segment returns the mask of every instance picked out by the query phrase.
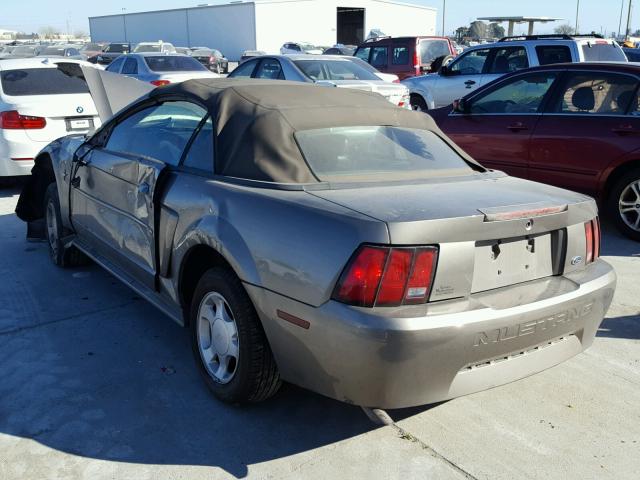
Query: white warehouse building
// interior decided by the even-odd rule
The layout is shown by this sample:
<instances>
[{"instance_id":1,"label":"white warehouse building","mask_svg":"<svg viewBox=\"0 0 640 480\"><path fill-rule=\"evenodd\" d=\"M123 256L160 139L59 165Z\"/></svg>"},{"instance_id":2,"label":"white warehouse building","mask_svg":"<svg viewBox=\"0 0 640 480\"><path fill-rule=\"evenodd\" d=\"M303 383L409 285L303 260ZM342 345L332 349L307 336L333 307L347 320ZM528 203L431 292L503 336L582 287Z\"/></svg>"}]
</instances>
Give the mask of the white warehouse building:
<instances>
[{"instance_id":1,"label":"white warehouse building","mask_svg":"<svg viewBox=\"0 0 640 480\"><path fill-rule=\"evenodd\" d=\"M259 50L276 54L285 42L306 42L320 46L331 46L338 43L356 45L362 42L371 30L377 29L390 36L435 35L437 10L432 8L386 0L256 0L216 5L204 5L195 7L94 17L89 18L91 41L129 42L133 43L161 40L179 46L206 46L220 50L232 61L238 60L244 50Z\"/></svg>"}]
</instances>

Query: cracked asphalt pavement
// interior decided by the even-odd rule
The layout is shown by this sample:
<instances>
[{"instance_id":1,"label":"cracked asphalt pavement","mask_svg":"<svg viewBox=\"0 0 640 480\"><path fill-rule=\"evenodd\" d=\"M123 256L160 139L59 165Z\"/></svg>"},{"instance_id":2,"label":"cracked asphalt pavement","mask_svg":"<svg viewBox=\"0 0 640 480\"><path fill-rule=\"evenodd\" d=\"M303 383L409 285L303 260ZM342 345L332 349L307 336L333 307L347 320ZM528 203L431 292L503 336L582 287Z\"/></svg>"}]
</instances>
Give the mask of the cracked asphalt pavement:
<instances>
[{"instance_id":1,"label":"cracked asphalt pavement","mask_svg":"<svg viewBox=\"0 0 640 480\"><path fill-rule=\"evenodd\" d=\"M612 307L592 348L566 363L519 382L433 406L387 412L394 424L381 427L373 424L362 410L288 385L270 401L245 409L218 403L204 387L193 364L187 332L95 265L71 270L58 269L50 263L45 244L25 242L25 225L13 215L18 189L0 189L0 479L215 479L220 478L515 479L640 479L640 244L622 238L610 226L604 226L604 257L615 266L620 279Z\"/></svg>"}]
</instances>

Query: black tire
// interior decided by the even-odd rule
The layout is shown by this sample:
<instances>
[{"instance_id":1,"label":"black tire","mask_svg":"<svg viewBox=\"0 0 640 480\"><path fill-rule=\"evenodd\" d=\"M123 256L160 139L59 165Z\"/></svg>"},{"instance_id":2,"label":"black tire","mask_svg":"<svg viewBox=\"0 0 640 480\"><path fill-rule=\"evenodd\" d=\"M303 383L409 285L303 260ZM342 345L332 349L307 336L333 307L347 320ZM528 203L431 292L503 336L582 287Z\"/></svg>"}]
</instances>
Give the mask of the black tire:
<instances>
[{"instance_id":1,"label":"black tire","mask_svg":"<svg viewBox=\"0 0 640 480\"><path fill-rule=\"evenodd\" d=\"M628 201L633 199L629 194L628 188L635 182L639 191L640 189L640 169L634 169L623 175L615 184L609 193L607 205L608 216L614 223L621 233L634 240L640 241L640 227L636 230L626 223L623 218L620 209L620 201L624 200ZM631 212L631 218L634 223L640 216L640 196L635 195L636 207L636 213Z\"/></svg>"},{"instance_id":2,"label":"black tire","mask_svg":"<svg viewBox=\"0 0 640 480\"><path fill-rule=\"evenodd\" d=\"M192 348L195 360L207 386L217 398L223 402L245 404L263 401L274 395L282 385L276 364L258 316L248 295L235 273L228 268L216 267L207 271L197 283L190 309L190 323ZM237 328L239 354L234 375L228 383L221 383L215 380L206 367L198 346L198 312L204 297L213 292L220 294L226 300Z\"/></svg>"},{"instance_id":3,"label":"black tire","mask_svg":"<svg viewBox=\"0 0 640 480\"><path fill-rule=\"evenodd\" d=\"M439 71L443 65L447 65L455 58L451 55L445 55L435 58L432 63L430 68L431 72L435 73Z\"/></svg>"},{"instance_id":4,"label":"black tire","mask_svg":"<svg viewBox=\"0 0 640 480\"><path fill-rule=\"evenodd\" d=\"M425 100L424 100L422 96L415 94L411 94L410 99L410 103L412 110L417 111L426 112L428 111L428 107Z\"/></svg>"},{"instance_id":5,"label":"black tire","mask_svg":"<svg viewBox=\"0 0 640 480\"><path fill-rule=\"evenodd\" d=\"M45 230L49 252L52 262L56 265L63 268L68 267L80 266L89 263L89 259L74 246L66 248L61 239L71 233L62 225L61 213L57 185L53 183L48 186L46 191L44 200L45 222Z\"/></svg>"}]
</instances>

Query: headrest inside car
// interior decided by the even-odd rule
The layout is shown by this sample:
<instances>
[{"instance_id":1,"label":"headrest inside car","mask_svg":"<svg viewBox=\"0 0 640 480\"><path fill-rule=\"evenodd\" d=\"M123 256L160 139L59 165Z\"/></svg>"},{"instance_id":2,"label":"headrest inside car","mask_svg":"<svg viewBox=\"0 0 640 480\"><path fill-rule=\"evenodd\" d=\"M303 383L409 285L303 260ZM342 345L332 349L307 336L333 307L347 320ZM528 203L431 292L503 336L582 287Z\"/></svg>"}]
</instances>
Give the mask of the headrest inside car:
<instances>
[{"instance_id":1,"label":"headrest inside car","mask_svg":"<svg viewBox=\"0 0 640 480\"><path fill-rule=\"evenodd\" d=\"M576 89L572 96L572 102L575 108L581 111L592 111L595 107L595 97L593 91L591 87L584 86Z\"/></svg>"}]
</instances>

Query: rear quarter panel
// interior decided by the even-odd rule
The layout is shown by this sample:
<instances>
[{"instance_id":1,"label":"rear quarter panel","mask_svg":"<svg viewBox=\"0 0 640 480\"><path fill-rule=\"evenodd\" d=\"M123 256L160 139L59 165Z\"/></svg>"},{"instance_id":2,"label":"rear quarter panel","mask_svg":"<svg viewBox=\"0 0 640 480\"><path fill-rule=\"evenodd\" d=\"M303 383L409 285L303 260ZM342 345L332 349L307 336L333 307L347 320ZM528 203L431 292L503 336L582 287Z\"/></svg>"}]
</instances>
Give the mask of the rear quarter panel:
<instances>
[{"instance_id":1,"label":"rear quarter panel","mask_svg":"<svg viewBox=\"0 0 640 480\"><path fill-rule=\"evenodd\" d=\"M174 237L172 272L178 272L188 252L197 245L209 245L225 258L243 282L267 289L310 305L318 306L330 298L334 285L344 266L358 246L363 242L388 243L388 232L384 223L311 195L303 191L288 191L249 187L211 180L191 174L179 173L170 178L162 203L176 212L179 218ZM175 291L179 291L179 286L174 284Z\"/></svg>"}]
</instances>

